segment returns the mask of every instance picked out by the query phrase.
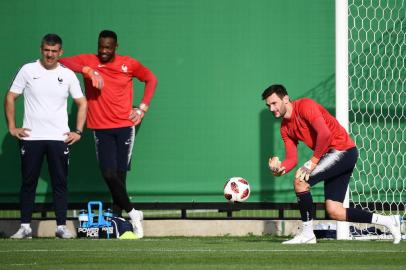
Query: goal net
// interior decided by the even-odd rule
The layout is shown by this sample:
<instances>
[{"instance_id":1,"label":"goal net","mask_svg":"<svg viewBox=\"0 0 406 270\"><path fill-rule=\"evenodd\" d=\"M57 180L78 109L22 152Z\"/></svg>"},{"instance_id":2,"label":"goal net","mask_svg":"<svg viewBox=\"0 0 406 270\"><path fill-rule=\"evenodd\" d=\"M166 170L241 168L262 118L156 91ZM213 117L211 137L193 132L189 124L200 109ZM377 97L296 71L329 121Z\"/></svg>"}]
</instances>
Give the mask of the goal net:
<instances>
[{"instance_id":1,"label":"goal net","mask_svg":"<svg viewBox=\"0 0 406 270\"><path fill-rule=\"evenodd\" d=\"M405 19L406 9L405 0L348 0L348 129L355 141L360 154L349 189L349 202L351 206L382 214L398 214L405 218L406 188L406 88L405 82L406 78L406 23ZM392 236L382 227L374 227L370 224L349 224L350 238L358 238L388 239Z\"/></svg>"}]
</instances>

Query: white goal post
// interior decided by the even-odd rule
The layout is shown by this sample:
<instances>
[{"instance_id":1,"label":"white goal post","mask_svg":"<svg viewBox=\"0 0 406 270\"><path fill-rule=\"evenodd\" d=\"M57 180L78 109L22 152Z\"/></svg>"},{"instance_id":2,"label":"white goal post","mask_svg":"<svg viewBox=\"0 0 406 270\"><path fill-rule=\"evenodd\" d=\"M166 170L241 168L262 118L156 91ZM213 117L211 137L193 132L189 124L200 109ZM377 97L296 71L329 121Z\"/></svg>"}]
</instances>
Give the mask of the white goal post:
<instances>
[{"instance_id":1,"label":"white goal post","mask_svg":"<svg viewBox=\"0 0 406 270\"><path fill-rule=\"evenodd\" d=\"M335 35L336 39L335 44L335 52L336 90L336 117L340 124L348 131L349 123L348 98L348 0L336 0L335 5ZM337 239L349 239L349 226L348 222L337 222ZM344 207L348 208L349 204L349 191L347 190L346 196L344 202Z\"/></svg>"},{"instance_id":2,"label":"white goal post","mask_svg":"<svg viewBox=\"0 0 406 270\"><path fill-rule=\"evenodd\" d=\"M405 219L406 199L406 41L406 0L336 0L336 116L338 120L354 139L359 151L360 156L353 174L344 204L345 208L350 205L373 212L388 215L398 214ZM346 222L337 222L337 239L390 239L391 235L384 228L367 224L354 224Z\"/></svg>"}]
</instances>

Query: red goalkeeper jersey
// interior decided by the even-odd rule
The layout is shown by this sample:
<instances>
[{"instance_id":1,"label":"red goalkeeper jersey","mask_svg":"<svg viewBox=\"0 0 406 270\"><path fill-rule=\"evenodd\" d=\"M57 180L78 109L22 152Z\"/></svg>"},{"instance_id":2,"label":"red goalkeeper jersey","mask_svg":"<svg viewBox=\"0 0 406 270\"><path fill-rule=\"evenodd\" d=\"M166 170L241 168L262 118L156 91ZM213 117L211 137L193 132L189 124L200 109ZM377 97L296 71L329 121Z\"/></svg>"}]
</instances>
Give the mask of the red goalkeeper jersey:
<instances>
[{"instance_id":1,"label":"red goalkeeper jersey","mask_svg":"<svg viewBox=\"0 0 406 270\"><path fill-rule=\"evenodd\" d=\"M133 76L145 83L144 95L141 102L149 105L155 90L156 82L155 76L151 71L136 60L127 56L115 55L114 61L105 63L100 62L96 54L82 54L74 56L59 59L61 63L76 72L82 72L82 67L87 66L100 73L104 81L104 86L101 91L92 86L91 79L84 77L86 95L88 102L87 127L93 129L103 129L133 126L134 124L129 118L133 105Z\"/></svg>"},{"instance_id":2,"label":"red goalkeeper jersey","mask_svg":"<svg viewBox=\"0 0 406 270\"><path fill-rule=\"evenodd\" d=\"M297 163L297 145L299 141L303 141L306 145L314 151L314 157L319 158L331 149L342 150L346 150L355 146L355 144L346 131L338 122L336 118L331 115L325 108L311 99L307 98L303 98L292 102L293 110L290 119L283 119L281 125L280 132L285 145L286 156L282 164L288 173Z\"/></svg>"}]
</instances>

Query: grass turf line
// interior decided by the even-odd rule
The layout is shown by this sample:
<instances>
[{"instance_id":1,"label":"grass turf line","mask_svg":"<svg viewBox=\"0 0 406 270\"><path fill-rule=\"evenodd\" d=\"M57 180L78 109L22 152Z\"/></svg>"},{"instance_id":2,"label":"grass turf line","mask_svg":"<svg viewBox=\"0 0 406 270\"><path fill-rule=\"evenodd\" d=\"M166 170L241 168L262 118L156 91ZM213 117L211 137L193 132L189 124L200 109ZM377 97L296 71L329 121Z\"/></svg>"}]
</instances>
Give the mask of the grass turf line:
<instances>
[{"instance_id":1,"label":"grass turf line","mask_svg":"<svg viewBox=\"0 0 406 270\"><path fill-rule=\"evenodd\" d=\"M190 237L148 238L130 241L77 239L71 240L45 239L20 240L0 239L0 269L147 269L279 269L321 269L325 270L336 269L378 269L382 270L391 269L405 269L406 263L406 242L397 245L384 241L339 241L329 240L321 241L315 245L283 245L279 243L284 239L270 236L251 236L249 237Z\"/></svg>"}]
</instances>

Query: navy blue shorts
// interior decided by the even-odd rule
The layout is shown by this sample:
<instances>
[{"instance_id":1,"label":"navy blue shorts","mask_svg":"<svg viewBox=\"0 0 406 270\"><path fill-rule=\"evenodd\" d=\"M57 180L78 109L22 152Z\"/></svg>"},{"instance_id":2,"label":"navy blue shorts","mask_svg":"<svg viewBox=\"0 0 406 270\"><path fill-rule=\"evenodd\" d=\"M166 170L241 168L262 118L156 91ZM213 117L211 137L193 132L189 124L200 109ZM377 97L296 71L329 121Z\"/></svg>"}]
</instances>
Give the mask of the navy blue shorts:
<instances>
[{"instance_id":1,"label":"navy blue shorts","mask_svg":"<svg viewBox=\"0 0 406 270\"><path fill-rule=\"evenodd\" d=\"M102 171L110 170L127 171L130 169L132 150L133 148L136 130L134 126L129 127L106 129L97 129L93 131L94 135L96 150L96 154L99 165Z\"/></svg>"},{"instance_id":2,"label":"navy blue shorts","mask_svg":"<svg viewBox=\"0 0 406 270\"><path fill-rule=\"evenodd\" d=\"M310 176L308 183L312 186L324 180L324 187L325 199L328 199L342 203L344 201L346 193L352 173L358 158L358 151L356 147L354 147L344 151L332 150L322 156L317 166Z\"/></svg>"}]
</instances>

